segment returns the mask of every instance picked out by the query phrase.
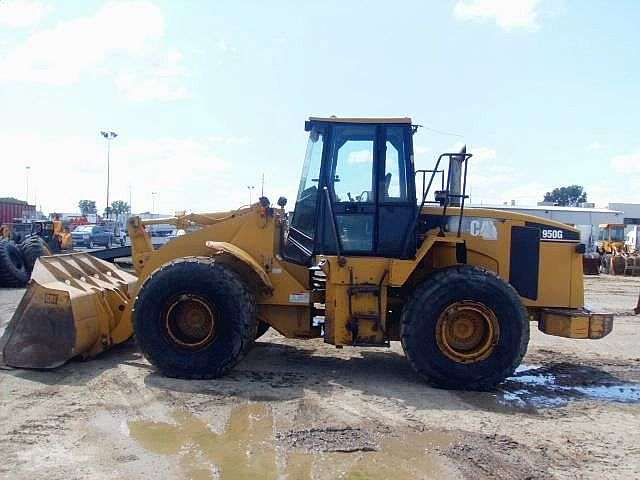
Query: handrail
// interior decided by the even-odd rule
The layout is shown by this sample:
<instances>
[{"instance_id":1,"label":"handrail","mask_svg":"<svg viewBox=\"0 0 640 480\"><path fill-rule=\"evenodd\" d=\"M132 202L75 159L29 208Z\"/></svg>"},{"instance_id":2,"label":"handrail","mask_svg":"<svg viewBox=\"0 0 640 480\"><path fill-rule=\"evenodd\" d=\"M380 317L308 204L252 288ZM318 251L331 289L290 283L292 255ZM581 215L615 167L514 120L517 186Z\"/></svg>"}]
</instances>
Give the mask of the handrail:
<instances>
[{"instance_id":1,"label":"handrail","mask_svg":"<svg viewBox=\"0 0 640 480\"><path fill-rule=\"evenodd\" d=\"M429 173L435 172L441 174L441 189L444 189L444 169L437 170L427 169L420 169L415 171L416 177L420 172L422 175L422 190L420 191L424 192L425 186L426 174Z\"/></svg>"},{"instance_id":2,"label":"handrail","mask_svg":"<svg viewBox=\"0 0 640 480\"><path fill-rule=\"evenodd\" d=\"M421 201L413 220L409 226L405 236L405 242L402 251L403 255L406 255L407 249L411 240L416 237L411 233L414 232L434 179L436 173L442 173L444 178L444 170L439 170L438 168L443 158L447 157L451 160L452 157L464 156L463 162L465 163L463 186L463 192L461 195L457 194L449 194L450 182L450 168L448 172L442 215L442 220L440 223L440 235L444 235L444 222L446 215L446 210L451 198L461 198L461 202L460 215L458 229L458 238L461 233L462 214L464 207L464 202L466 197L466 187L468 159L473 155L469 153L442 153L437 160L435 166L432 170L419 170L414 173L423 172L423 180L425 173L431 172L430 179L425 190L423 181L423 193Z\"/></svg>"},{"instance_id":3,"label":"handrail","mask_svg":"<svg viewBox=\"0 0 640 480\"><path fill-rule=\"evenodd\" d=\"M325 193L325 197L327 201L328 212L331 218L331 222L332 230L336 244L336 251L339 265L344 265L346 262L344 258L341 253L342 251L342 243L338 233L337 220L333 212L333 205L330 193L326 185L323 189Z\"/></svg>"},{"instance_id":4,"label":"handrail","mask_svg":"<svg viewBox=\"0 0 640 480\"><path fill-rule=\"evenodd\" d=\"M442 158L447 154L441 154L438 158L436 164L434 168L431 172L431 175L426 190L423 189L423 194L422 199L420 205L417 210L413 220L409 226L405 236L405 242L402 249L402 254L405 255L410 241L413 237L412 233L415 229L422 209L426 201L427 196L432 184Z\"/></svg>"}]
</instances>

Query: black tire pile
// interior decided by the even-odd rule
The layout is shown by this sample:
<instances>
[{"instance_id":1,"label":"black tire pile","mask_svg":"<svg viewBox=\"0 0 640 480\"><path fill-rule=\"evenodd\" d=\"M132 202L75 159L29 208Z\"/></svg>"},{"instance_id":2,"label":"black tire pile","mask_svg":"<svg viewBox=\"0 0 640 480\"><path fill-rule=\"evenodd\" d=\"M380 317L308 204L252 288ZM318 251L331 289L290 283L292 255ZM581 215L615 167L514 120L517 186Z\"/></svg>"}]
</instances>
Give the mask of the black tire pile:
<instances>
[{"instance_id":1,"label":"black tire pile","mask_svg":"<svg viewBox=\"0 0 640 480\"><path fill-rule=\"evenodd\" d=\"M4 239L0 239L0 287L15 288L24 287L29 280L37 258L41 256L51 255L49 248L41 237L33 235L28 237L22 242L18 244L12 241Z\"/></svg>"}]
</instances>

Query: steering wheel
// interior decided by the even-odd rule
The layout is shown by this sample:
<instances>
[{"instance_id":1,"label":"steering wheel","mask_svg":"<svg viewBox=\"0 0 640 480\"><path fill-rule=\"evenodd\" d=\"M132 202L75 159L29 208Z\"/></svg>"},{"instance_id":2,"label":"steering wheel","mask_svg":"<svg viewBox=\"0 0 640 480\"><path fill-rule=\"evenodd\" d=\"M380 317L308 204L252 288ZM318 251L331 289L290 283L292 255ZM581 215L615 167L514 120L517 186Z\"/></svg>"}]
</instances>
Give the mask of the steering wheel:
<instances>
[{"instance_id":1,"label":"steering wheel","mask_svg":"<svg viewBox=\"0 0 640 480\"><path fill-rule=\"evenodd\" d=\"M356 196L356 201L359 202L365 202L369 201L369 191L362 191L362 193L358 196ZM366 200L365 198L366 196Z\"/></svg>"},{"instance_id":2,"label":"steering wheel","mask_svg":"<svg viewBox=\"0 0 640 480\"><path fill-rule=\"evenodd\" d=\"M347 192L347 196L350 202L368 202L369 198L370 192L365 190L361 194L354 197L351 194L351 192Z\"/></svg>"}]
</instances>

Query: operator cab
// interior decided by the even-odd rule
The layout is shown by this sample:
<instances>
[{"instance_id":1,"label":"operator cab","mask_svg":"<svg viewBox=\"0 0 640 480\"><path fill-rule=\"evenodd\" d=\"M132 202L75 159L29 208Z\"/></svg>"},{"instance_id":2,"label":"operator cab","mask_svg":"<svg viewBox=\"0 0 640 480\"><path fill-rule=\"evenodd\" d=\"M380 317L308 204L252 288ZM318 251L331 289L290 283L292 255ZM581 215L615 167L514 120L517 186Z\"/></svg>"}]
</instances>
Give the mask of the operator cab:
<instances>
[{"instance_id":1,"label":"operator cab","mask_svg":"<svg viewBox=\"0 0 640 480\"><path fill-rule=\"evenodd\" d=\"M310 266L312 257L317 254L402 258L414 256L415 242L405 245L407 233L413 222L417 209L414 175L412 135L415 130L409 118L351 119L311 117L304 125L309 137L298 194L283 253L287 260Z\"/></svg>"}]
</instances>

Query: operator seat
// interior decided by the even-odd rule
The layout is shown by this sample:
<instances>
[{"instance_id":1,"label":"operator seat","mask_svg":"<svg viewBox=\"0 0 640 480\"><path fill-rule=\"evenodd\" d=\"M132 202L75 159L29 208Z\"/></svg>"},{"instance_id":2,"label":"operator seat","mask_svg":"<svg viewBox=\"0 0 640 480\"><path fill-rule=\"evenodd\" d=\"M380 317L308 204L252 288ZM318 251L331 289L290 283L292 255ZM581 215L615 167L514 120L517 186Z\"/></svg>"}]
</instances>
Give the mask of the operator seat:
<instances>
[{"instance_id":1,"label":"operator seat","mask_svg":"<svg viewBox=\"0 0 640 480\"><path fill-rule=\"evenodd\" d=\"M383 197L386 201L389 197L389 192L390 184L392 176L392 173L387 173L384 178L384 182Z\"/></svg>"}]
</instances>

